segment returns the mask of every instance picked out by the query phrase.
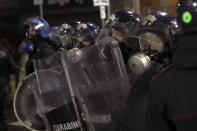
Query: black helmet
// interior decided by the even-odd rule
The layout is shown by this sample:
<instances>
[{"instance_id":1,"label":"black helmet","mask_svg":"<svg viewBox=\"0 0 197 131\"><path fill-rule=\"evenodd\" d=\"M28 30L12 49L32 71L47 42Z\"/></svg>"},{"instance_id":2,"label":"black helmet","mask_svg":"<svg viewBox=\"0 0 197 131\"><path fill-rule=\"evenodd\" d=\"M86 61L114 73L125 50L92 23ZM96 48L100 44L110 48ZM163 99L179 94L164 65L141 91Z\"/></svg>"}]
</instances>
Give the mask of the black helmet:
<instances>
[{"instance_id":1,"label":"black helmet","mask_svg":"<svg viewBox=\"0 0 197 131\"><path fill-rule=\"evenodd\" d=\"M118 11L111 15L105 27L105 28L114 29L119 32L124 39L126 39L128 35L129 32L129 35L136 35L136 32L140 31L139 30L139 28L136 28L141 26L141 18L136 12L132 11L122 10L123 11Z\"/></svg>"},{"instance_id":2,"label":"black helmet","mask_svg":"<svg viewBox=\"0 0 197 131\"><path fill-rule=\"evenodd\" d=\"M78 20L74 20L67 23L74 28L83 22L80 21Z\"/></svg>"},{"instance_id":3,"label":"black helmet","mask_svg":"<svg viewBox=\"0 0 197 131\"><path fill-rule=\"evenodd\" d=\"M99 26L95 25L96 24L89 22L85 22L87 23L82 23L77 26L74 31L75 31L74 36L74 37L83 39L85 41L89 42L90 44L91 45L95 43L96 39L99 34L100 30Z\"/></svg>"},{"instance_id":4,"label":"black helmet","mask_svg":"<svg viewBox=\"0 0 197 131\"><path fill-rule=\"evenodd\" d=\"M196 13L197 9L197 0L179 0L179 1L177 5L177 20L183 32L196 32L197 30L197 11Z\"/></svg>"}]
</instances>

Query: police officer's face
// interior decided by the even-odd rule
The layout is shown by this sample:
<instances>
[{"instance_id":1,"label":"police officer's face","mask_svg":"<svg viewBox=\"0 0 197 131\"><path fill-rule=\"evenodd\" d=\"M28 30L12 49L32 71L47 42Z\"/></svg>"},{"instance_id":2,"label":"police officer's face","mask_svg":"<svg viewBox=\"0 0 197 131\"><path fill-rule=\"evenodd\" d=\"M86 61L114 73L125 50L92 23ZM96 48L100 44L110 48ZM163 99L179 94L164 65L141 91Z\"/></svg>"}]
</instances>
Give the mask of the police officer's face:
<instances>
[{"instance_id":1,"label":"police officer's face","mask_svg":"<svg viewBox=\"0 0 197 131\"><path fill-rule=\"evenodd\" d=\"M119 32L114 29L112 29L112 37L113 37L119 41L122 42L123 40L123 38Z\"/></svg>"},{"instance_id":2,"label":"police officer's face","mask_svg":"<svg viewBox=\"0 0 197 131\"><path fill-rule=\"evenodd\" d=\"M34 30L33 29L30 25L29 32L29 34L32 35L36 35L36 31Z\"/></svg>"},{"instance_id":3,"label":"police officer's face","mask_svg":"<svg viewBox=\"0 0 197 131\"><path fill-rule=\"evenodd\" d=\"M68 36L59 36L60 39L63 45L71 45L72 43L72 38Z\"/></svg>"},{"instance_id":4,"label":"police officer's face","mask_svg":"<svg viewBox=\"0 0 197 131\"><path fill-rule=\"evenodd\" d=\"M84 45L85 47L90 46L91 43L83 38L81 36L80 38L79 36L78 41Z\"/></svg>"}]
</instances>

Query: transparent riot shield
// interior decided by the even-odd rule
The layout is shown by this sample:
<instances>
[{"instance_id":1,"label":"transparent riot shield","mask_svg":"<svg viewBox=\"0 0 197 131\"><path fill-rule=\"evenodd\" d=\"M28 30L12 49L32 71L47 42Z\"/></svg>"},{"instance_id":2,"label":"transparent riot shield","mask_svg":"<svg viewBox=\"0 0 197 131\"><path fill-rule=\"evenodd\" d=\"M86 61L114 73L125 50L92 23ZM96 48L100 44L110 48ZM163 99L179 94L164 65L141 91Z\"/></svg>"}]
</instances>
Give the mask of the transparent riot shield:
<instances>
[{"instance_id":1,"label":"transparent riot shield","mask_svg":"<svg viewBox=\"0 0 197 131\"><path fill-rule=\"evenodd\" d=\"M24 126L30 130L34 131L38 131L45 130L45 123L43 117L43 115L35 99L33 94L32 89L33 88L37 86L36 75L34 72L26 77L25 78L22 83L17 89L15 94L14 101L14 111L17 118L23 125Z\"/></svg>"},{"instance_id":2,"label":"transparent riot shield","mask_svg":"<svg viewBox=\"0 0 197 131\"><path fill-rule=\"evenodd\" d=\"M156 75L157 73L161 71L162 67L158 62L159 58L159 53L165 51L165 46L163 44L167 42L165 38L160 36L162 35L161 34L157 32L149 31L140 31L138 35L130 34L128 36L127 44L132 46L131 47L136 50L130 57L128 61L128 65L131 72L129 75L135 74L134 75L133 79L130 80L131 82L132 89L128 98L127 103L128 107L126 109L126 114L127 118L124 122L124 131L137 130L141 131L142 130L146 130L146 111L147 107L148 99L149 84L152 79L152 77Z\"/></svg>"},{"instance_id":3,"label":"transparent riot shield","mask_svg":"<svg viewBox=\"0 0 197 131\"><path fill-rule=\"evenodd\" d=\"M78 110L78 108L76 102L74 106L73 102L74 100L72 99L70 91L67 80L65 76L61 60L61 58L58 53L53 53L55 54L52 54L48 57L44 57L41 59L34 60L34 66L36 74L36 78L38 85L34 90L35 91L34 96L37 100L41 106L41 110L43 113L47 121L47 125L48 125L50 131L60 131L69 130L78 131L83 130L81 125L81 119L77 110Z\"/></svg>"},{"instance_id":4,"label":"transparent riot shield","mask_svg":"<svg viewBox=\"0 0 197 131\"><path fill-rule=\"evenodd\" d=\"M61 54L65 72L69 87L73 90L72 95L76 97L77 104L79 102L79 107L82 112L82 116L88 131L113 131L121 129L122 120L125 118L124 114L125 106L125 102L128 96L130 88L126 71L125 67L117 41L110 37L110 36L104 33L99 36L99 38L95 45L81 49L74 48L65 54L63 53Z\"/></svg>"}]
</instances>

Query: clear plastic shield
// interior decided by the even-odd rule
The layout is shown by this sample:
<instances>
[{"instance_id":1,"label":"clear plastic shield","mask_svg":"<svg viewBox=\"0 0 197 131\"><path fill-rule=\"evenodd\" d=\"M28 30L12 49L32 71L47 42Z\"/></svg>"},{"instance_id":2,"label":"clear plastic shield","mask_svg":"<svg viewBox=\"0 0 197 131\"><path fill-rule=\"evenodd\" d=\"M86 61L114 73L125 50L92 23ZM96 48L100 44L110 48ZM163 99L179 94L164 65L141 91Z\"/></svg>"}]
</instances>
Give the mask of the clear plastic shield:
<instances>
[{"instance_id":1,"label":"clear plastic shield","mask_svg":"<svg viewBox=\"0 0 197 131\"><path fill-rule=\"evenodd\" d=\"M67 130L80 131L81 129L81 125L79 115L76 111L78 106L73 104L72 99L67 80L64 73L63 66L61 60L61 58L58 53L55 53L48 57L43 57L42 59L34 60L34 66L36 74L36 77L38 85L35 91L34 97L38 99L40 106L41 104L41 109L47 121L48 126L51 131Z\"/></svg>"},{"instance_id":2,"label":"clear plastic shield","mask_svg":"<svg viewBox=\"0 0 197 131\"><path fill-rule=\"evenodd\" d=\"M144 31L142 32L141 32L137 35L129 34L127 40L125 42L127 45L134 49L138 49L139 51L143 51L148 49L150 50L154 50L160 52L164 51L165 45L166 47L165 43L171 39L169 38L167 38L165 34L159 32L149 31Z\"/></svg>"},{"instance_id":3,"label":"clear plastic shield","mask_svg":"<svg viewBox=\"0 0 197 131\"><path fill-rule=\"evenodd\" d=\"M143 50L148 46L148 48L149 46L151 50L155 50L160 52L164 51L164 43L168 40L165 40L165 41L160 38L162 37L154 33L150 32L143 32L145 33L141 33L139 36L140 45Z\"/></svg>"},{"instance_id":4,"label":"clear plastic shield","mask_svg":"<svg viewBox=\"0 0 197 131\"><path fill-rule=\"evenodd\" d=\"M83 119L85 122L88 131L113 131L121 129L122 120L125 119L124 112L126 99L127 99L130 88L126 71L125 67L117 41L110 37L109 37L108 33L104 33L99 36L95 45L81 49L74 49L70 51L66 54L62 53L63 62L66 76L69 82L69 86L73 89L73 94L76 98L79 104L80 109L83 113L82 114Z\"/></svg>"},{"instance_id":5,"label":"clear plastic shield","mask_svg":"<svg viewBox=\"0 0 197 131\"><path fill-rule=\"evenodd\" d=\"M32 88L34 88L37 86L36 75L37 74L33 73L29 75L23 80L23 81L21 85L17 88L14 99L14 111L17 118L24 126L30 130L34 131L38 131L45 130L45 124L43 119L43 115L33 95Z\"/></svg>"}]
</instances>

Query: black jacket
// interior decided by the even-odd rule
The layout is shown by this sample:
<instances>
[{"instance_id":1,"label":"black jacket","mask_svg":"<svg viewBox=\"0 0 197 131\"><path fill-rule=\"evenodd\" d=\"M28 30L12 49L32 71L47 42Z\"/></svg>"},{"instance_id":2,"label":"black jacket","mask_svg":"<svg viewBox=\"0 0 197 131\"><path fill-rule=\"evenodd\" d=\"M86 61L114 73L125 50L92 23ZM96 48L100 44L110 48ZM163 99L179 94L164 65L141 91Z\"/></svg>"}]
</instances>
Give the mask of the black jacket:
<instances>
[{"instance_id":1,"label":"black jacket","mask_svg":"<svg viewBox=\"0 0 197 131\"><path fill-rule=\"evenodd\" d=\"M129 77L130 81L132 87L130 93L129 91L129 96L126 103L126 108L125 112L126 112L123 123L123 127L124 131L131 131L129 130L136 131L146 131L147 127L146 126L146 114L147 102L149 87L149 83L154 75L160 71L161 70L161 66L160 65L156 63L152 63L152 68L147 72L141 75L135 75L133 72L129 73Z\"/></svg>"},{"instance_id":2,"label":"black jacket","mask_svg":"<svg viewBox=\"0 0 197 131\"><path fill-rule=\"evenodd\" d=\"M17 72L19 68L18 67L14 61L11 55L8 50L4 47L0 45L0 85L4 84L8 84L9 82L9 74L11 73L15 73Z\"/></svg>"},{"instance_id":3,"label":"black jacket","mask_svg":"<svg viewBox=\"0 0 197 131\"><path fill-rule=\"evenodd\" d=\"M46 57L48 57L54 54L56 50L52 45L54 43L50 40L45 38L40 38L39 40L35 42L35 49L33 54L29 55L29 59L26 64L26 75L30 74L30 73L34 72L33 58L34 59L40 59Z\"/></svg>"},{"instance_id":4,"label":"black jacket","mask_svg":"<svg viewBox=\"0 0 197 131\"><path fill-rule=\"evenodd\" d=\"M148 130L153 131L197 131L197 102L196 104L197 96L197 83L196 85L197 79L197 43L196 45L197 38L195 32L190 34L184 34L176 43L178 47L173 54L173 66L169 69L165 71L156 79L151 83L150 90L148 98L148 102L147 119Z\"/></svg>"}]
</instances>

